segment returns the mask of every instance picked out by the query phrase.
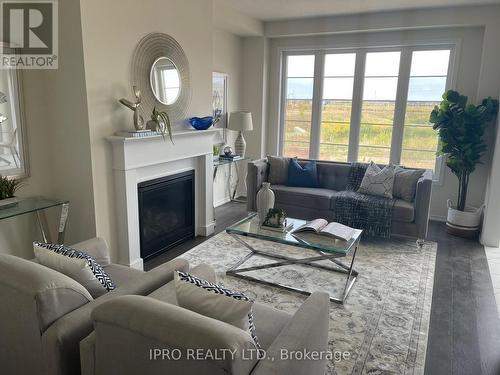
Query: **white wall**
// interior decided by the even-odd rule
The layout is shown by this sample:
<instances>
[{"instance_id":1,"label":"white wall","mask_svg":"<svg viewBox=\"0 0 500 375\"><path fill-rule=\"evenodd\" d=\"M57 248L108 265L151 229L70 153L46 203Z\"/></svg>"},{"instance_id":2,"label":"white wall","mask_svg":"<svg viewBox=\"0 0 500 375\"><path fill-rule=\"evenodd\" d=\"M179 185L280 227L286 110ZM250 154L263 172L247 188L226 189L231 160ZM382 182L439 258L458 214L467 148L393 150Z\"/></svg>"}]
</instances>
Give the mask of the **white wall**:
<instances>
[{"instance_id":1,"label":"white wall","mask_svg":"<svg viewBox=\"0 0 500 375\"><path fill-rule=\"evenodd\" d=\"M486 198L485 200L486 208L481 236L481 242L483 245L497 248L500 247L500 232L499 228L500 222L500 142L500 132L498 128L500 127L500 116L498 117L496 126L497 126L496 132L491 132L496 135L492 138L491 144L494 144L494 149L486 192ZM497 139L493 142L493 138Z\"/></svg>"},{"instance_id":2,"label":"white wall","mask_svg":"<svg viewBox=\"0 0 500 375\"><path fill-rule=\"evenodd\" d=\"M228 113L241 109L241 96L242 66L243 59L242 52L242 38L230 32L220 29L214 28L213 33L213 69L214 71L228 74ZM222 166L218 170L216 179L214 183L214 203L216 207L229 201L231 192L233 191L236 179L235 166L231 166L232 171L230 188L228 184L229 172L229 166ZM234 148L234 142L238 133L230 130L226 130L227 138L226 144ZM243 180L244 174L243 166L238 166L240 169L241 181ZM241 193L241 187L237 194Z\"/></svg>"},{"instance_id":3,"label":"white wall","mask_svg":"<svg viewBox=\"0 0 500 375\"><path fill-rule=\"evenodd\" d=\"M57 70L47 70L46 75L46 85L44 89L47 93L47 104L48 122L50 129L50 146L48 150L51 154L50 168L52 172L51 181L54 196L70 200L70 214L68 220L65 242L70 244L85 240L96 235L91 160L91 155L85 82L85 75L82 45L82 32L81 27L74 27L81 24L79 1L59 2L59 66Z\"/></svg>"},{"instance_id":4,"label":"white wall","mask_svg":"<svg viewBox=\"0 0 500 375\"><path fill-rule=\"evenodd\" d=\"M95 229L88 121L85 93L85 77L83 63L79 2L75 1L59 2L59 70L23 70L23 88L30 170L30 177L26 179L25 186L17 194L22 197L39 195L70 200L70 213L67 224L66 243L73 243L95 236ZM32 240L41 240L35 214L28 214L20 217L0 221L0 253L9 253L28 258L33 257ZM57 232L59 209L54 208L47 211L47 222L54 239Z\"/></svg>"},{"instance_id":5,"label":"white wall","mask_svg":"<svg viewBox=\"0 0 500 375\"><path fill-rule=\"evenodd\" d=\"M258 159L266 156L267 108L268 74L269 43L266 37L249 37L244 38L243 53L243 67L244 75L242 83L243 90L242 95L242 102L245 109L252 112L253 122L253 132L246 132L247 148L247 154L254 159Z\"/></svg>"},{"instance_id":6,"label":"white wall","mask_svg":"<svg viewBox=\"0 0 500 375\"><path fill-rule=\"evenodd\" d=\"M497 97L500 84L500 75L497 70L500 65L500 50L497 45L500 34L500 6L476 6L474 7L463 7L376 13L270 22L265 24L265 35L273 40L272 46L299 44L306 41L309 45L331 43L337 45L350 42L380 43L387 35L396 42L426 38L430 40L458 38L463 46L459 59L458 74L456 88L469 96L471 103L488 96ZM271 49L273 56L270 63L269 119L267 148L269 153L276 153L277 129L276 98L277 73L275 49ZM432 208L431 213L435 218L442 219L446 217L446 198L457 198L457 180L447 169L443 186L434 186ZM485 188L489 179L491 149L484 159L485 165L479 166L472 176L469 189L468 204L479 207L485 200ZM492 144L493 130L485 138Z\"/></svg>"},{"instance_id":7,"label":"white wall","mask_svg":"<svg viewBox=\"0 0 500 375\"><path fill-rule=\"evenodd\" d=\"M25 186L18 191L17 196L24 197L38 195L52 196L52 190L50 180L52 176L50 167L51 159L47 148L50 137L45 104L47 97L44 87L46 82L44 72L32 70L24 72L23 77L24 102L30 169L30 177L25 180ZM19 217L7 219L0 221L0 253L12 254L27 258L33 257L32 240L41 240L36 220L36 216L32 214L27 214ZM50 223L55 223L50 219Z\"/></svg>"}]
</instances>

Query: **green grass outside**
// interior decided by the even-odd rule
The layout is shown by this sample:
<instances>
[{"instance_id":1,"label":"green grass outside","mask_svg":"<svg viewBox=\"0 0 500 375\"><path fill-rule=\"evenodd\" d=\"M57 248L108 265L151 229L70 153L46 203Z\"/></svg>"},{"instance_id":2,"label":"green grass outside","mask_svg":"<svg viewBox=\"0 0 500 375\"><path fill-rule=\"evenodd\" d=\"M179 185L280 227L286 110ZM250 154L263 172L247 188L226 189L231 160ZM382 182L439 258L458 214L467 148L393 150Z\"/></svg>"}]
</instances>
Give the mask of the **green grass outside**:
<instances>
[{"instance_id":1,"label":"green grass outside","mask_svg":"<svg viewBox=\"0 0 500 375\"><path fill-rule=\"evenodd\" d=\"M401 165L433 169L435 162L435 152L437 148L437 134L432 128L428 121L430 113L437 103L423 102L408 103L406 114ZM364 102L362 108L360 135L360 143L358 160L366 162L371 160L381 163L388 163L389 159L394 111L394 103L388 102ZM324 101L323 106L320 145L320 158L326 160L347 161L351 111L351 105L349 101ZM285 129L285 155L307 158L309 154L309 149L311 113L311 101L288 101Z\"/></svg>"}]
</instances>

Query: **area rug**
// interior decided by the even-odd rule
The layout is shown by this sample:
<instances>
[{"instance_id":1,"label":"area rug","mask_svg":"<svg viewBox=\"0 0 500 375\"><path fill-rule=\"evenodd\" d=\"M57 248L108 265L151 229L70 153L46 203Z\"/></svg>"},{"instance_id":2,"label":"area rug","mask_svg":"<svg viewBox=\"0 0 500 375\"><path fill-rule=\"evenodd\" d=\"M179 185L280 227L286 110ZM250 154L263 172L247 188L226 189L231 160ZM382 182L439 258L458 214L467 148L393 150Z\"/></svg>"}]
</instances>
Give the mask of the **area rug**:
<instances>
[{"instance_id":1,"label":"area rug","mask_svg":"<svg viewBox=\"0 0 500 375\"><path fill-rule=\"evenodd\" d=\"M354 267L360 274L345 304L341 305L331 301L329 335L329 351L349 353L348 358L339 361L333 360L327 364L327 374L423 374L424 370L432 295L437 244L428 241L420 251L414 241L402 239L375 240L365 239L361 243L356 256ZM241 291L258 301L293 314L308 296L225 275L225 271L250 251L226 233L220 233L182 255L193 265L207 263L215 267L219 282L230 288ZM300 265L295 265L249 272L253 277L271 279L280 283L313 291L319 290L338 295L343 289L343 275ZM245 239L255 248L300 257L311 255L307 250L270 242L252 239ZM250 266L270 262L265 258L252 257L244 266ZM342 259L350 263L350 258Z\"/></svg>"}]
</instances>

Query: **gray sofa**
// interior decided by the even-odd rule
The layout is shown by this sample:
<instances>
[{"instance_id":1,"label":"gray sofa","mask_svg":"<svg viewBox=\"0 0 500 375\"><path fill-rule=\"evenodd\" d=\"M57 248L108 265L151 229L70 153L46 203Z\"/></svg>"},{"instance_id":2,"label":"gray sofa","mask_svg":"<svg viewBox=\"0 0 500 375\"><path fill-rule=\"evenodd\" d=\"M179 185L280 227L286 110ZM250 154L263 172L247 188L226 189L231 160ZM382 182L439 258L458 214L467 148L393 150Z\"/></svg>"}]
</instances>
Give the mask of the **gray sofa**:
<instances>
[{"instance_id":1,"label":"gray sofa","mask_svg":"<svg viewBox=\"0 0 500 375\"><path fill-rule=\"evenodd\" d=\"M0 348L0 373L6 375L76 375L80 374L79 343L94 330L90 314L97 306L118 296L133 294L146 295L172 280L174 269L188 270L188 263L183 260L177 260L167 263L148 272L144 272L120 265L109 263L109 255L106 243L100 239L94 239L71 246L91 254L103 265L106 272L117 285L116 289L94 299L82 285L63 274L32 261L9 255L0 255Z\"/></svg>"},{"instance_id":2,"label":"gray sofa","mask_svg":"<svg viewBox=\"0 0 500 375\"><path fill-rule=\"evenodd\" d=\"M348 178L351 165L348 163L317 161L317 168L318 177L320 188L291 187L284 185L270 185L275 194L275 207L283 209L290 216L308 220L323 218L330 221L335 219L334 210L336 193L345 190L348 182ZM421 245L427 234L430 206L432 179L432 171L426 170L417 183L415 199L412 203L398 198L395 202L392 215L392 224L391 235L409 236L417 239ZM256 195L263 182L268 181L269 165L267 158L249 162L247 172L247 207L249 211L256 211ZM299 160L299 163L304 163L308 160Z\"/></svg>"},{"instance_id":3,"label":"gray sofa","mask_svg":"<svg viewBox=\"0 0 500 375\"><path fill-rule=\"evenodd\" d=\"M253 307L254 320L258 338L267 358L259 360L256 355L254 342L249 334L231 325L196 313L178 306L173 281L151 293L148 297L126 296L115 298L100 305L92 313L95 331L81 342L82 375L114 374L129 375L146 374L150 375L171 374L196 375L201 374L270 375L274 374L303 375L324 375L326 360L324 355L327 348L330 301L327 293L313 293L294 315L257 303ZM207 353L222 353L221 349L231 350L235 357L227 355L219 360L195 360L187 355L187 349L199 349ZM281 350L294 351L304 351L323 352L323 358L312 360L289 360L281 356ZM210 266L201 265L192 269L190 273L215 283L215 272ZM164 357L151 358L151 349L165 350ZM180 350L182 355L174 354L174 350ZM176 356L176 360L169 359L167 355Z\"/></svg>"}]
</instances>

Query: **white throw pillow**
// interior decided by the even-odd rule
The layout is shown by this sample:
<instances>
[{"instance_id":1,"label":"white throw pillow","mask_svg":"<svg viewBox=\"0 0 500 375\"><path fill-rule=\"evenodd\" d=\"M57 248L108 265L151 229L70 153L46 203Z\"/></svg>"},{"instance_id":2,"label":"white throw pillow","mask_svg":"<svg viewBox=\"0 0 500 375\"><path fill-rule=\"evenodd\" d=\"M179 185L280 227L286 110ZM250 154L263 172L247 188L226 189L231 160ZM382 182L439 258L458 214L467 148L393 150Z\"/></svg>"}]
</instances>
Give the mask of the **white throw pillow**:
<instances>
[{"instance_id":1,"label":"white throw pillow","mask_svg":"<svg viewBox=\"0 0 500 375\"><path fill-rule=\"evenodd\" d=\"M392 199L393 197L393 191L395 171L395 167L391 165L384 167L382 170L372 161L367 168L358 191L360 193L385 197Z\"/></svg>"},{"instance_id":2,"label":"white throw pillow","mask_svg":"<svg viewBox=\"0 0 500 375\"><path fill-rule=\"evenodd\" d=\"M178 304L182 307L198 313L205 316L225 322L250 333L257 347L260 348L256 334L252 313L253 301L242 293L228 289L221 285L215 284L181 271L175 271L175 287Z\"/></svg>"},{"instance_id":3,"label":"white throw pillow","mask_svg":"<svg viewBox=\"0 0 500 375\"><path fill-rule=\"evenodd\" d=\"M87 289L93 298L97 298L109 291L115 289L115 285L100 265L96 262L94 258L83 252L62 245L33 242L34 254L39 263L50 268L62 273L78 282Z\"/></svg>"}]
</instances>

